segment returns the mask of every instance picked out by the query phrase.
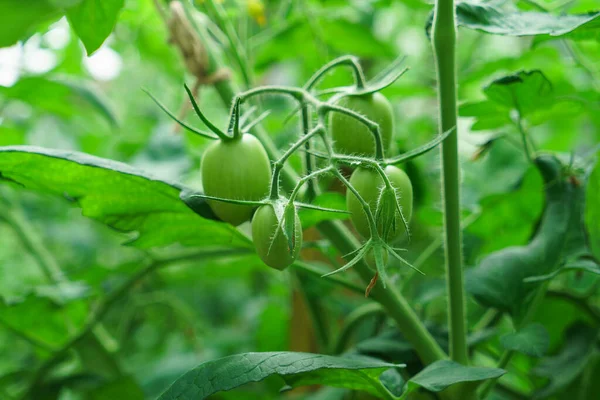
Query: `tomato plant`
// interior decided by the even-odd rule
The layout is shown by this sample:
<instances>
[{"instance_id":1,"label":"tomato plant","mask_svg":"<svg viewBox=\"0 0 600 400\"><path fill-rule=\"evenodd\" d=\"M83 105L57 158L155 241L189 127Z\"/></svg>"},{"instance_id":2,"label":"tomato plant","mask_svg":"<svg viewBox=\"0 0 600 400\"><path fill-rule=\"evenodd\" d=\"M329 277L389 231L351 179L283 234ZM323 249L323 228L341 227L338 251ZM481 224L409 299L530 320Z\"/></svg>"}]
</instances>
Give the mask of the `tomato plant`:
<instances>
[{"instance_id":1,"label":"tomato plant","mask_svg":"<svg viewBox=\"0 0 600 400\"><path fill-rule=\"evenodd\" d=\"M0 9L0 400L171 400L234 399L403 400L415 398L447 400L597 399L600 368L600 179L599 58L597 1L453 2L203 0L69 0L35 1L3 0Z\"/></svg>"}]
</instances>

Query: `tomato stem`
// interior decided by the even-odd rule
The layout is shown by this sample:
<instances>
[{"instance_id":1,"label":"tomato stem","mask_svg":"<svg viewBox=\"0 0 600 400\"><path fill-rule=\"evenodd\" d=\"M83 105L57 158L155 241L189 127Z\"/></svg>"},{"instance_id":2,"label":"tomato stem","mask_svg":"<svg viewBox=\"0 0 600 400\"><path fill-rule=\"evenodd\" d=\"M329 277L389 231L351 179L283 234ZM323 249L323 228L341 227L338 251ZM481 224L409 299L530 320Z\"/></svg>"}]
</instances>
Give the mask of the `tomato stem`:
<instances>
[{"instance_id":1,"label":"tomato stem","mask_svg":"<svg viewBox=\"0 0 600 400\"><path fill-rule=\"evenodd\" d=\"M325 126L318 124L315 128L305 135L303 136L288 149L278 160L273 163L273 170L271 186L270 191L270 199L275 200L279 198L279 176L284 165L286 160L298 149L305 143L309 141L312 137L321 132L325 130Z\"/></svg>"},{"instance_id":2,"label":"tomato stem","mask_svg":"<svg viewBox=\"0 0 600 400\"><path fill-rule=\"evenodd\" d=\"M380 131L379 125L371 120L356 112L349 109L332 104L328 103L321 103L317 108L324 113L332 112L336 112L347 115L357 120L366 126L373 135L375 142L375 148L376 152L375 157L376 160L381 161L384 159L384 153L383 142Z\"/></svg>"},{"instance_id":3,"label":"tomato stem","mask_svg":"<svg viewBox=\"0 0 600 400\"><path fill-rule=\"evenodd\" d=\"M467 332L466 323L465 294L462 264L462 235L460 223L460 174L458 154L457 115L456 48L456 28L454 0L436 0L434 11L434 18L432 32L432 42L438 82L438 94L440 118L440 135L447 131L451 132L442 145L442 168L443 174L442 185L445 210L444 214L447 287L448 293L448 313L450 356L453 360L465 365L469 363L468 349L466 340Z\"/></svg>"},{"instance_id":4,"label":"tomato stem","mask_svg":"<svg viewBox=\"0 0 600 400\"><path fill-rule=\"evenodd\" d=\"M305 165L304 163L305 171L305 175L310 175L313 171L315 167L314 162L314 158L311 152L311 142L307 141L305 144ZM307 104L303 104L301 108L301 123L302 131L303 135L307 135L310 130L310 118L308 106ZM310 202L316 197L319 188L314 180L310 179L307 184L307 188L305 196L308 202Z\"/></svg>"},{"instance_id":5,"label":"tomato stem","mask_svg":"<svg viewBox=\"0 0 600 400\"><path fill-rule=\"evenodd\" d=\"M315 87L318 82L332 69L342 66L348 66L352 69L356 87L358 89L363 89L365 86L365 79L363 70L356 56L342 56L326 64L317 71L308 81L304 86L304 89L309 90Z\"/></svg>"}]
</instances>

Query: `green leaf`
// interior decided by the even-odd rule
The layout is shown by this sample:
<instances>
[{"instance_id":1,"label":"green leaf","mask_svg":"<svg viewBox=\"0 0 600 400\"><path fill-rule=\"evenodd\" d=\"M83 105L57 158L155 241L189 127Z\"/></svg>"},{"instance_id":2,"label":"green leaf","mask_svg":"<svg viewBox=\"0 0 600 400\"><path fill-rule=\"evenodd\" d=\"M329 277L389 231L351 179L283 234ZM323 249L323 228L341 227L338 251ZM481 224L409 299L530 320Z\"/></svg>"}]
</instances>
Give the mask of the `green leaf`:
<instances>
[{"instance_id":1,"label":"green leaf","mask_svg":"<svg viewBox=\"0 0 600 400\"><path fill-rule=\"evenodd\" d=\"M465 103L459 107L459 115L463 117L475 117L476 119L475 123L471 126L471 131L481 131L497 129L512 123L510 118L509 111L504 108L495 102L490 100L487 100L479 102Z\"/></svg>"},{"instance_id":2,"label":"green leaf","mask_svg":"<svg viewBox=\"0 0 600 400\"><path fill-rule=\"evenodd\" d=\"M489 99L505 107L518 110L524 116L538 109L546 107L552 103L552 86L550 82L542 72L537 69L532 71L521 71L516 74L503 77L492 82L491 84L484 88L484 92Z\"/></svg>"},{"instance_id":3,"label":"green leaf","mask_svg":"<svg viewBox=\"0 0 600 400\"><path fill-rule=\"evenodd\" d=\"M125 164L75 152L45 149L28 146L0 147L0 180L10 181L32 190L63 196L76 202L83 209L83 215L97 220L119 231L137 233L131 242L138 247L146 248L177 243L187 246L230 246L240 248L249 248L253 245L246 237L230 225L202 218L180 200L180 194L187 189L179 184L159 179Z\"/></svg>"},{"instance_id":4,"label":"green leaf","mask_svg":"<svg viewBox=\"0 0 600 400\"><path fill-rule=\"evenodd\" d=\"M58 19L62 16L62 11L49 0L3 0L0 4L0 47L5 47L13 45L20 40L24 40L42 25L50 23Z\"/></svg>"},{"instance_id":5,"label":"green leaf","mask_svg":"<svg viewBox=\"0 0 600 400\"><path fill-rule=\"evenodd\" d=\"M536 157L535 163L543 178L545 186L546 206L537 233L526 246L512 246L492 253L483 259L476 268L466 271L466 289L482 304L509 312L518 320L527 308L536 285L524 282L525 278L551 272L558 268L566 255L566 249L574 228L580 224L581 195L583 188L572 183L562 175L562 165L556 157L547 154Z\"/></svg>"},{"instance_id":6,"label":"green leaf","mask_svg":"<svg viewBox=\"0 0 600 400\"><path fill-rule=\"evenodd\" d=\"M503 347L507 350L517 351L533 357L541 357L548 351L550 338L548 332L543 325L537 323L533 323L516 332L504 335L500 340Z\"/></svg>"},{"instance_id":7,"label":"green leaf","mask_svg":"<svg viewBox=\"0 0 600 400\"><path fill-rule=\"evenodd\" d=\"M588 179L585 202L586 202L585 213L585 222L588 234L589 234L589 241L591 249L596 258L600 259L600 207L597 206L600 205L600 153L598 153L598 159L595 166Z\"/></svg>"},{"instance_id":8,"label":"green leaf","mask_svg":"<svg viewBox=\"0 0 600 400\"><path fill-rule=\"evenodd\" d=\"M555 15L544 12L518 11L505 11L488 4L477 4L466 2L461 2L456 7L458 25L464 27L481 31L492 34L514 36L525 36L544 35L548 39L566 36L577 39L584 37L588 38L597 35L600 24L599 11L586 14L564 15Z\"/></svg>"},{"instance_id":9,"label":"green leaf","mask_svg":"<svg viewBox=\"0 0 600 400\"><path fill-rule=\"evenodd\" d=\"M472 382L498 378L507 372L497 368L475 367L464 366L453 361L447 360L441 360L430 365L409 380L406 389L401 398L406 399L410 393L414 391L420 387L433 392L439 392L454 384L465 382Z\"/></svg>"},{"instance_id":10,"label":"green leaf","mask_svg":"<svg viewBox=\"0 0 600 400\"><path fill-rule=\"evenodd\" d=\"M569 328L566 334L566 338L565 345L557 355L542 359L532 371L532 374L549 379L549 383L543 388L535 393L535 398L542 398L551 396L555 394L575 380L584 370L589 358L593 353L594 344L599 330L584 324L575 324Z\"/></svg>"},{"instance_id":11,"label":"green leaf","mask_svg":"<svg viewBox=\"0 0 600 400\"><path fill-rule=\"evenodd\" d=\"M77 81L40 76L21 78L15 85L5 88L0 86L0 94L7 98L23 101L38 109L58 116L71 117L83 104L92 108L114 126L118 125L117 118L112 105L101 92L94 88Z\"/></svg>"},{"instance_id":12,"label":"green leaf","mask_svg":"<svg viewBox=\"0 0 600 400\"><path fill-rule=\"evenodd\" d=\"M291 388L307 385L318 384L363 391L376 395L380 393L370 381L376 380L387 369L401 366L365 357L338 357L316 354L289 352L268 352L266 353L248 353L235 355L204 363L193 369L174 382L172 386L160 396L158 400L202 400L216 393L233 389L248 383L261 381L272 375L281 377Z\"/></svg>"},{"instance_id":13,"label":"green leaf","mask_svg":"<svg viewBox=\"0 0 600 400\"><path fill-rule=\"evenodd\" d=\"M600 266L595 260L591 259L582 258L582 259L572 261L562 266L556 270L548 274L536 276L529 277L523 280L527 283L540 282L551 280L555 277L563 273L572 271L587 272L595 274L600 276Z\"/></svg>"},{"instance_id":14,"label":"green leaf","mask_svg":"<svg viewBox=\"0 0 600 400\"><path fill-rule=\"evenodd\" d=\"M88 56L96 51L108 37L113 30L117 20L118 15L124 5L124 0L83 0L82 2L68 9L66 14L70 24L84 44L87 52Z\"/></svg>"},{"instance_id":15,"label":"green leaf","mask_svg":"<svg viewBox=\"0 0 600 400\"><path fill-rule=\"evenodd\" d=\"M509 192L490 195L480 200L481 213L477 220L467 228L467 232L476 236L482 242L479 254L488 254L506 247L526 244L535 231L535 225L541 216L543 208L543 184L539 173L533 166L526 173L519 185L513 190Z\"/></svg>"}]
</instances>

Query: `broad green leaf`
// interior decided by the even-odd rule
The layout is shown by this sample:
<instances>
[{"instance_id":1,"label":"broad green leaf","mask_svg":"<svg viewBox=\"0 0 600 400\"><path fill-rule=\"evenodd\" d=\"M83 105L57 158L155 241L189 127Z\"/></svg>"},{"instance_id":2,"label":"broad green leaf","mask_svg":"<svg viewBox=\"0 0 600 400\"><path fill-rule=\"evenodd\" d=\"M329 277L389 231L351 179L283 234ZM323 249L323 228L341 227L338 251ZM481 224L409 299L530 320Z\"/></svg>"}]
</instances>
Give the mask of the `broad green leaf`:
<instances>
[{"instance_id":1,"label":"broad green leaf","mask_svg":"<svg viewBox=\"0 0 600 400\"><path fill-rule=\"evenodd\" d=\"M538 70L532 71L521 71L516 74L503 77L492 82L491 84L484 88L484 92L489 99L507 108L517 110L524 116L538 109L546 107L552 103L552 86L550 82L542 72Z\"/></svg>"},{"instance_id":2,"label":"broad green leaf","mask_svg":"<svg viewBox=\"0 0 600 400\"><path fill-rule=\"evenodd\" d=\"M269 352L267 353L248 353L235 355L204 363L193 369L174 382L172 386L160 396L158 400L202 400L218 392L234 389L247 383L261 381L272 375L281 377L290 388L307 385L318 384L364 391L376 395L380 393L370 381L378 379L381 374L388 369L401 366L365 357L338 357L316 354L288 352Z\"/></svg>"},{"instance_id":3,"label":"broad green leaf","mask_svg":"<svg viewBox=\"0 0 600 400\"><path fill-rule=\"evenodd\" d=\"M516 332L507 334L501 337L501 344L506 349L520 352L533 357L542 357L548 350L550 338L548 332L543 325L537 323L533 323Z\"/></svg>"},{"instance_id":4,"label":"broad green leaf","mask_svg":"<svg viewBox=\"0 0 600 400\"><path fill-rule=\"evenodd\" d=\"M510 312L518 320L527 308L536 285L524 282L524 278L552 272L560 266L561 260L568 256L565 251L574 227L580 227L583 187L574 185L562 176L562 165L556 157L549 155L541 155L536 158L535 162L544 180L546 201L545 209L536 236L525 246L512 246L492 253L483 259L476 268L469 270L466 275L466 288L479 301L485 305Z\"/></svg>"},{"instance_id":5,"label":"broad green leaf","mask_svg":"<svg viewBox=\"0 0 600 400\"><path fill-rule=\"evenodd\" d=\"M120 12L124 5L124 0L82 0L80 3L72 7L67 10L67 17L70 24L84 44L87 52L88 56L96 51L108 37L113 30Z\"/></svg>"},{"instance_id":6,"label":"broad green leaf","mask_svg":"<svg viewBox=\"0 0 600 400\"><path fill-rule=\"evenodd\" d=\"M62 15L61 10L50 0L4 0L0 2L0 47L6 47L15 44L17 41L25 39L41 26L59 19Z\"/></svg>"},{"instance_id":7,"label":"broad green leaf","mask_svg":"<svg viewBox=\"0 0 600 400\"><path fill-rule=\"evenodd\" d=\"M393 395L398 396L402 395L403 387L405 384L405 380L397 369L388 369L387 371L383 372L379 378L383 384Z\"/></svg>"},{"instance_id":8,"label":"broad green leaf","mask_svg":"<svg viewBox=\"0 0 600 400\"><path fill-rule=\"evenodd\" d=\"M424 369L408 381L405 391L401 398L407 400L409 394L419 388L423 388L432 392L439 392L454 384L465 382L473 382L497 378L506 373L506 371L497 368L475 367L464 366L453 361L447 360L441 360L430 365Z\"/></svg>"},{"instance_id":9,"label":"broad green leaf","mask_svg":"<svg viewBox=\"0 0 600 400\"><path fill-rule=\"evenodd\" d=\"M27 146L0 147L0 180L11 181L28 189L62 196L75 202L81 207L85 216L98 220L121 232L137 232L131 242L139 247L146 248L177 243L187 246L225 246L237 248L250 248L252 242L230 225L206 219L193 212L178 196L186 189L179 184L158 179L128 165L76 152L53 150Z\"/></svg>"},{"instance_id":10,"label":"broad green leaf","mask_svg":"<svg viewBox=\"0 0 600 400\"><path fill-rule=\"evenodd\" d=\"M50 77L40 76L34 77L26 77L22 78L14 85L8 88L0 87L0 94L7 99L12 99L25 102L36 108L58 116L70 117L83 105L91 107L112 125L117 125L117 118L110 102L96 89L82 83L71 80L62 79L54 79Z\"/></svg>"},{"instance_id":11,"label":"broad green leaf","mask_svg":"<svg viewBox=\"0 0 600 400\"><path fill-rule=\"evenodd\" d=\"M490 195L480 200L481 214L466 230L480 239L482 244L478 254L487 254L505 247L525 244L535 231L535 225L542 213L543 205L543 184L539 172L534 168L530 168L525 175L515 190L505 193Z\"/></svg>"},{"instance_id":12,"label":"broad green leaf","mask_svg":"<svg viewBox=\"0 0 600 400\"><path fill-rule=\"evenodd\" d=\"M523 11L506 11L492 5L466 2L462 2L456 5L458 25L464 27L481 31L492 34L514 36L525 36L544 35L548 39L567 36L571 38L590 37L597 36L600 28L600 12L592 12L587 14L567 15L557 15L543 12Z\"/></svg>"},{"instance_id":13,"label":"broad green leaf","mask_svg":"<svg viewBox=\"0 0 600 400\"><path fill-rule=\"evenodd\" d=\"M550 341L549 346L550 352L554 352L563 345L565 339L565 333L571 325L578 324L591 325L595 324L595 316L589 313L589 310L583 309L578 303L574 302L570 299L563 297L547 296L542 302L533 320L534 322L542 324L548 332Z\"/></svg>"},{"instance_id":14,"label":"broad green leaf","mask_svg":"<svg viewBox=\"0 0 600 400\"><path fill-rule=\"evenodd\" d=\"M590 246L592 251L596 258L600 259L600 194L600 153L599 153L597 162L589 177L586 192L585 222L589 237Z\"/></svg>"},{"instance_id":15,"label":"broad green leaf","mask_svg":"<svg viewBox=\"0 0 600 400\"><path fill-rule=\"evenodd\" d=\"M565 344L558 354L542 359L532 371L533 374L542 377L546 378L550 381L545 387L535 393L535 398L543 398L551 396L564 388L572 382L583 372L588 360L593 353L594 343L598 333L598 329L582 324L577 324L570 327L566 333L566 339Z\"/></svg>"},{"instance_id":16,"label":"broad green leaf","mask_svg":"<svg viewBox=\"0 0 600 400\"><path fill-rule=\"evenodd\" d=\"M485 100L485 101L466 103L462 104L459 109L459 115L462 117L473 117L477 119L471 127L471 131L481 131L497 129L512 123L510 118L509 111L498 104L490 100Z\"/></svg>"}]
</instances>

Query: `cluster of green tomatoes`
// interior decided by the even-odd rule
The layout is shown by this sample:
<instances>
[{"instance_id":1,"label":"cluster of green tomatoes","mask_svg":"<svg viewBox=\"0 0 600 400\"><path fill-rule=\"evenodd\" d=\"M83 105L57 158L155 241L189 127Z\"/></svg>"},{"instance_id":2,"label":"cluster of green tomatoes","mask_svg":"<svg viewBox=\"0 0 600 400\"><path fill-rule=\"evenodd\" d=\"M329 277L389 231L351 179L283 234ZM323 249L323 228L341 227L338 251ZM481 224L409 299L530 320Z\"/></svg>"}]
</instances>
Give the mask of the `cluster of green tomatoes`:
<instances>
[{"instance_id":1,"label":"cluster of green tomatoes","mask_svg":"<svg viewBox=\"0 0 600 400\"><path fill-rule=\"evenodd\" d=\"M270 160L264 148L257 138L245 132L240 138L225 141L219 140L211 144L204 153L201 164L201 176L205 194L217 198L257 201L268 197L273 179ZM268 266L281 270L293 263L300 251L302 240L302 229L297 213L295 214L294 235L292 239L295 243L294 250L290 253L290 247L277 218L274 208L271 204L260 205L257 209L250 205L234 204L217 200L208 200L210 207L221 220L236 226L251 219L253 241L259 256ZM336 153L372 158L375 154L375 139L367 127L350 116L338 113L330 113L328 130ZM336 101L337 105L357 112L379 125L384 148L388 148L392 139L394 126L393 110L388 100L379 92L365 95L343 97ZM391 240L407 234L405 222L411 218L413 194L410 180L404 171L389 164L384 170L395 190L405 221L401 221L402 216L397 213ZM377 204L384 182L378 172L371 168L357 167L352 174L349 183L369 206L375 216ZM361 202L353 192L348 190L346 195L347 209L351 216L352 223L358 233L366 239L371 236L369 223Z\"/></svg>"},{"instance_id":2,"label":"cluster of green tomatoes","mask_svg":"<svg viewBox=\"0 0 600 400\"><path fill-rule=\"evenodd\" d=\"M363 260L376 271L372 285L381 274L385 286L385 266L389 255L412 267L390 244L409 234L408 225L411 218L413 205L413 190L409 177L396 165L425 153L441 143L451 132L443 133L428 143L406 153L389 158L384 157L391 145L394 129L394 117L391 104L379 91L395 82L406 70L400 68L401 60L393 63L368 83L356 58L345 55L325 65L302 88L290 87L264 86L249 90L236 96L232 108L227 132L221 131L202 114L190 90L186 87L189 98L198 116L212 132L204 132L185 124L153 97L157 104L172 118L185 128L204 137L216 140L204 152L201 163L201 176L204 193L191 196L203 198L217 218L234 226L251 221L252 239L258 254L265 264L281 271L296 261L302 246L303 234L297 208L302 207L349 213L352 224L364 241L347 264L327 275L342 271ZM263 118L265 113L246 125L249 113L240 116L241 105L250 98L262 94L289 95L300 104L303 135L277 160L272 162L259 139L247 132ZM301 186L327 174L331 174L346 186L346 210L332 210L297 201ZM336 93L326 101L322 101L311 90L328 71L339 66L349 66L354 71L355 87L334 88L330 93ZM306 173L287 196L283 196L279 189L279 176L286 160L303 146L307 156ZM342 166L349 166L354 169L349 179L344 175ZM324 153L310 146L320 143Z\"/></svg>"}]
</instances>

